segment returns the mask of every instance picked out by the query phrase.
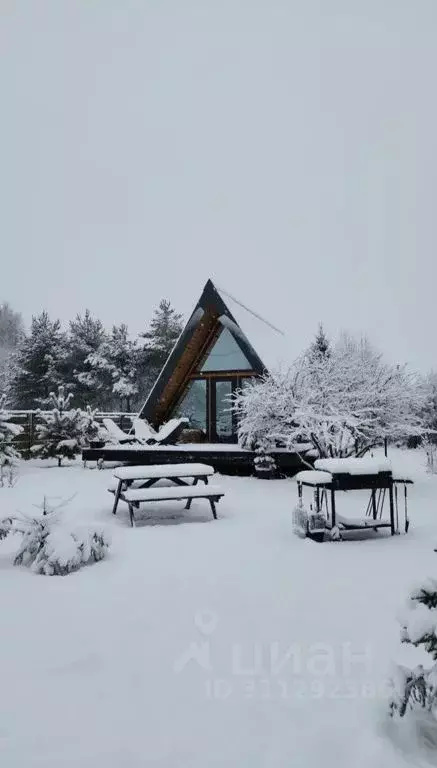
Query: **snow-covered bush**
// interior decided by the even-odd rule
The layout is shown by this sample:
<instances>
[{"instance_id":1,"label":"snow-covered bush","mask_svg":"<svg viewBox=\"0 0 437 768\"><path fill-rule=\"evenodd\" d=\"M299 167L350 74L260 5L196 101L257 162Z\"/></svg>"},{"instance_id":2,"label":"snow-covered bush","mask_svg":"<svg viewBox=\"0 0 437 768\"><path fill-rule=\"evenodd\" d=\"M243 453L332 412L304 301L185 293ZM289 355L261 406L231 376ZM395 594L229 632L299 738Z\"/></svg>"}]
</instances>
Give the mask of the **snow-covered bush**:
<instances>
[{"instance_id":1,"label":"snow-covered bush","mask_svg":"<svg viewBox=\"0 0 437 768\"><path fill-rule=\"evenodd\" d=\"M78 569L84 565L98 561L104 558L109 548L109 542L103 531L66 531L60 528L56 530L51 530L51 526L40 520L35 520L24 535L21 545L14 561L16 565L24 564L37 573L47 575L65 575Z\"/></svg>"},{"instance_id":2,"label":"snow-covered bush","mask_svg":"<svg viewBox=\"0 0 437 768\"><path fill-rule=\"evenodd\" d=\"M302 443L309 445L319 457L344 457L363 454L371 448L382 443L385 438L393 440L411 435L420 435L423 431L423 421L420 410L423 399L423 391L416 379L405 367L386 364L366 341L358 342L344 335L337 344L324 353L309 350L288 369L273 372L249 383L234 396L234 406L239 424L239 442L244 447L255 447L262 438L298 452Z\"/></svg>"},{"instance_id":3,"label":"snow-covered bush","mask_svg":"<svg viewBox=\"0 0 437 768\"><path fill-rule=\"evenodd\" d=\"M63 503L55 508L50 508L45 497L42 508L43 514L37 517L18 516L6 518L0 521L0 539L4 538L9 534L22 534L22 541L14 560L14 565L24 565L31 568L36 573L47 575L65 575L79 569L83 566L103 559L109 550L110 540L103 529L79 529L69 530L65 528L59 515L59 508Z\"/></svg>"},{"instance_id":4,"label":"snow-covered bush","mask_svg":"<svg viewBox=\"0 0 437 768\"><path fill-rule=\"evenodd\" d=\"M13 438L22 433L23 429L20 425L11 423L11 415L5 408L6 395L0 396L0 475L2 479L1 484L2 486L5 473L1 471L5 466L10 467L17 464L20 458L20 454L13 442Z\"/></svg>"},{"instance_id":5,"label":"snow-covered bush","mask_svg":"<svg viewBox=\"0 0 437 768\"><path fill-rule=\"evenodd\" d=\"M274 459L271 455L272 447L268 440L261 438L258 442L255 451L254 466L257 475L261 477L272 477L276 471L276 463Z\"/></svg>"},{"instance_id":6,"label":"snow-covered bush","mask_svg":"<svg viewBox=\"0 0 437 768\"><path fill-rule=\"evenodd\" d=\"M424 448L426 456L426 471L432 474L437 474L437 444L434 438L427 434L422 440L422 447Z\"/></svg>"},{"instance_id":7,"label":"snow-covered bush","mask_svg":"<svg viewBox=\"0 0 437 768\"><path fill-rule=\"evenodd\" d=\"M81 422L80 426L81 432L80 443L81 447L88 447L92 441L98 440L101 436L105 434L105 430L97 420L97 409L92 409L88 405L86 409L81 411Z\"/></svg>"},{"instance_id":8,"label":"snow-covered bush","mask_svg":"<svg viewBox=\"0 0 437 768\"><path fill-rule=\"evenodd\" d=\"M398 666L394 677L392 681L393 691L390 703L390 712L392 716L396 714L403 718L408 709L423 708L431 712L437 717L437 579L428 579L410 594L408 609L408 615L403 623L401 635L401 642L420 648L427 653L430 658L430 665L426 668L419 664L413 668Z\"/></svg>"},{"instance_id":9,"label":"snow-covered bush","mask_svg":"<svg viewBox=\"0 0 437 768\"><path fill-rule=\"evenodd\" d=\"M63 458L74 459L80 451L84 432L84 412L79 409L70 409L69 406L72 395L65 395L65 388L60 385L57 396L52 392L50 396L53 404L53 409L47 412L37 411L39 423L36 428L36 444L31 447L32 454L43 459L56 458L60 467Z\"/></svg>"}]
</instances>

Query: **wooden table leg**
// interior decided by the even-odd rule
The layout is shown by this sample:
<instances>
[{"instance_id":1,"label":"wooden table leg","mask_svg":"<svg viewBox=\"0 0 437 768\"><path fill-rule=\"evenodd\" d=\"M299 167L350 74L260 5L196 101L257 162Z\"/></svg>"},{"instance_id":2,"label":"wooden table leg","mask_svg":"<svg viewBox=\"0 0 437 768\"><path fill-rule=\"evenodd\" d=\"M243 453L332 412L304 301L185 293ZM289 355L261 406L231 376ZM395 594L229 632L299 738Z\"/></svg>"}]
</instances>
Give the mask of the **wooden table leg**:
<instances>
[{"instance_id":1,"label":"wooden table leg","mask_svg":"<svg viewBox=\"0 0 437 768\"><path fill-rule=\"evenodd\" d=\"M191 507L192 498L189 498L186 503L185 508L187 510L189 510ZM198 484L198 477L195 477L193 481L192 486L194 486Z\"/></svg>"},{"instance_id":2,"label":"wooden table leg","mask_svg":"<svg viewBox=\"0 0 437 768\"><path fill-rule=\"evenodd\" d=\"M216 512L215 501L211 498L209 499L213 516L216 521L217 518L217 514Z\"/></svg>"},{"instance_id":3,"label":"wooden table leg","mask_svg":"<svg viewBox=\"0 0 437 768\"><path fill-rule=\"evenodd\" d=\"M131 527L133 527L135 526L134 507L132 503L129 503L128 506L129 506L129 510L130 522Z\"/></svg>"},{"instance_id":4,"label":"wooden table leg","mask_svg":"<svg viewBox=\"0 0 437 768\"><path fill-rule=\"evenodd\" d=\"M112 513L114 515L116 515L116 512L122 488L123 482L122 480L119 480L115 495L114 503Z\"/></svg>"}]
</instances>

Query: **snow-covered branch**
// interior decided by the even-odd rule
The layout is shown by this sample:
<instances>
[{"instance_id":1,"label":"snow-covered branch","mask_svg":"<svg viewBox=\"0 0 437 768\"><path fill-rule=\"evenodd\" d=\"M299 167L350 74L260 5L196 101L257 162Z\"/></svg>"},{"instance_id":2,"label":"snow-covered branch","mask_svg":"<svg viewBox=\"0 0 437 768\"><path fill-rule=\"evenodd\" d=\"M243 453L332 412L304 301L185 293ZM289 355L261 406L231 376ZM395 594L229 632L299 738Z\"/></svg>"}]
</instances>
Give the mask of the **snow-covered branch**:
<instances>
[{"instance_id":1,"label":"snow-covered branch","mask_svg":"<svg viewBox=\"0 0 437 768\"><path fill-rule=\"evenodd\" d=\"M345 457L355 454L362 454L385 439L397 439L423 433L423 421L420 411L424 394L415 376L403 366L390 366L365 342L355 342L349 338L342 340L325 354L304 354L288 369L276 371L248 384L234 397L234 406L239 422L239 437L241 445L254 447L262 438L298 451L300 445L310 443L320 457Z\"/></svg>"}]
</instances>

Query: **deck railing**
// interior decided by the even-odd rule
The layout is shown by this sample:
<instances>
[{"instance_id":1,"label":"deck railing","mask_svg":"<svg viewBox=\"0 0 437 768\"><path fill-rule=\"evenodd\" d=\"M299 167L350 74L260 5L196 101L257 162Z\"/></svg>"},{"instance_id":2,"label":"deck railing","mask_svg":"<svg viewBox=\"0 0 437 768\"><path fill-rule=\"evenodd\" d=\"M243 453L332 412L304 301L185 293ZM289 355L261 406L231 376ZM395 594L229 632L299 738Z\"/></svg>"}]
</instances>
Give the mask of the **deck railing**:
<instances>
[{"instance_id":1,"label":"deck railing","mask_svg":"<svg viewBox=\"0 0 437 768\"><path fill-rule=\"evenodd\" d=\"M38 423L38 414L42 414L50 412L42 410L8 410L8 413L11 417L10 421L23 427L23 432L14 439L14 443L24 459L28 459L32 457L31 446L37 443L36 427ZM132 426L132 421L137 414L121 412L99 412L95 415L96 421L101 422L105 418L111 418L123 431L128 432Z\"/></svg>"}]
</instances>

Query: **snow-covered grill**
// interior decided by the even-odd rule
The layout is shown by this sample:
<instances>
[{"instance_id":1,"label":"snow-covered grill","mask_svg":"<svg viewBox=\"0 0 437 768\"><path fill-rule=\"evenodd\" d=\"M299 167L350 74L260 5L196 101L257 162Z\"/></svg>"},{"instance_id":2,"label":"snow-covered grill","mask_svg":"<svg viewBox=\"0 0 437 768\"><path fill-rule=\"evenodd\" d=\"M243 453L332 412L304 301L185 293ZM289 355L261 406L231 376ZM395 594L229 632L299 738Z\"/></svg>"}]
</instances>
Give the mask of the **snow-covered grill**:
<instances>
[{"instance_id":1,"label":"snow-covered grill","mask_svg":"<svg viewBox=\"0 0 437 768\"><path fill-rule=\"evenodd\" d=\"M320 459L315 461L314 470L305 470L296 475L298 486L298 503L294 513L295 532L323 542L327 531L332 539L341 539L343 531L390 528L392 536L400 532L399 515L399 487L403 487L404 509L404 532L408 531L409 526L407 496L407 486L413 482L410 478L394 476L391 464L387 459L377 460L370 458L350 458L346 459ZM336 491L367 490L371 491L364 518L347 518L339 514L336 509ZM308 512L303 503L303 487L311 487L313 491L313 501ZM388 496L389 517L383 516L386 506L385 502Z\"/></svg>"}]
</instances>

